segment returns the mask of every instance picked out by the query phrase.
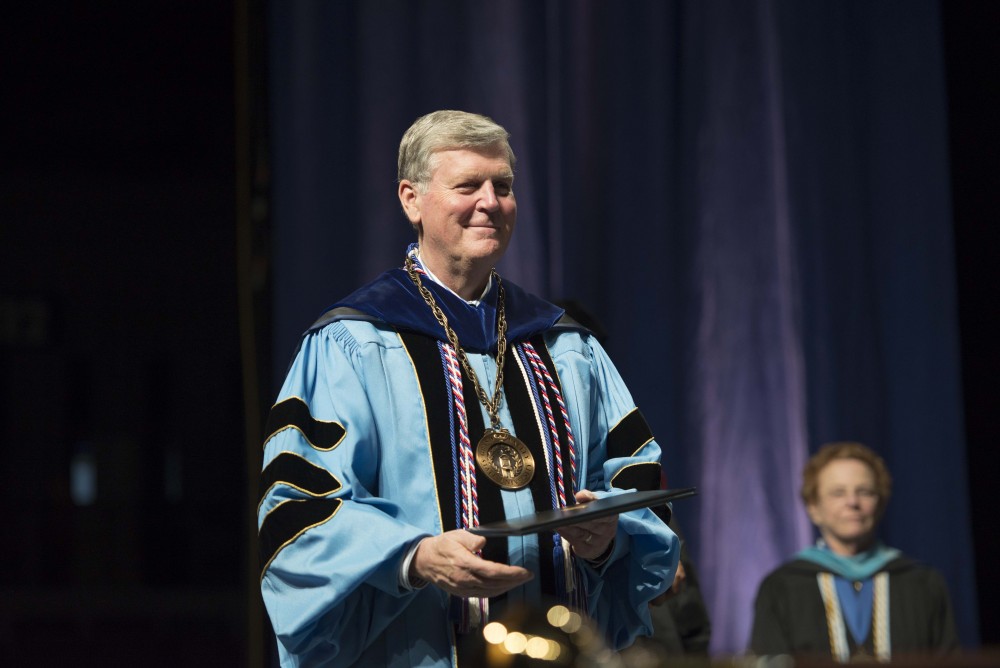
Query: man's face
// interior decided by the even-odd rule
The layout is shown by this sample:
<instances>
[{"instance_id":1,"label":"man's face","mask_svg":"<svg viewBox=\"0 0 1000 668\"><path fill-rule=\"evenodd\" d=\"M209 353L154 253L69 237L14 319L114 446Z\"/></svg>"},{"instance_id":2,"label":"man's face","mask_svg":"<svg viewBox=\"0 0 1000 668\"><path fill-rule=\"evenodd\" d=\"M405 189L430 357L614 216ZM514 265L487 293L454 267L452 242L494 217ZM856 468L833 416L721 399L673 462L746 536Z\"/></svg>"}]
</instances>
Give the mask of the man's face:
<instances>
[{"instance_id":1,"label":"man's face","mask_svg":"<svg viewBox=\"0 0 1000 668\"><path fill-rule=\"evenodd\" d=\"M806 507L810 517L826 541L836 552L838 547L864 549L873 539L877 521L878 496L874 471L864 462L856 459L833 459L821 469L817 477L817 500Z\"/></svg>"},{"instance_id":2,"label":"man's face","mask_svg":"<svg viewBox=\"0 0 1000 668\"><path fill-rule=\"evenodd\" d=\"M499 149L482 152L465 149L438 151L432 158L432 175L425 191L406 181L401 183L399 194L405 212L412 224L417 225L422 261L440 278L474 268L492 267L505 253L516 223L516 203L512 188L513 174L504 152Z\"/></svg>"}]
</instances>

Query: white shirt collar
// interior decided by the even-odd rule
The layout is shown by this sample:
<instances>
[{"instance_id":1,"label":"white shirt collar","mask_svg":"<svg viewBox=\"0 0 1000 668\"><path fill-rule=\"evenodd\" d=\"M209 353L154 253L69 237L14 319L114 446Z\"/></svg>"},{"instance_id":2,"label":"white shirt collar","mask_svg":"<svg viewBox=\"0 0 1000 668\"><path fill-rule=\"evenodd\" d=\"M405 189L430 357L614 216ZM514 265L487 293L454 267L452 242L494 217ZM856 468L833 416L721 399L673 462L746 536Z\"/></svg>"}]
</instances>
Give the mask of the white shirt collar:
<instances>
[{"instance_id":1,"label":"white shirt collar","mask_svg":"<svg viewBox=\"0 0 1000 668\"><path fill-rule=\"evenodd\" d=\"M439 280L427 266L421 262L421 266L426 274L430 279L470 305L478 308L480 303L489 291L492 285L492 271L489 277L488 281L483 291L477 299L473 300L465 300L453 290ZM418 247L416 254L417 259L421 258Z\"/></svg>"}]
</instances>

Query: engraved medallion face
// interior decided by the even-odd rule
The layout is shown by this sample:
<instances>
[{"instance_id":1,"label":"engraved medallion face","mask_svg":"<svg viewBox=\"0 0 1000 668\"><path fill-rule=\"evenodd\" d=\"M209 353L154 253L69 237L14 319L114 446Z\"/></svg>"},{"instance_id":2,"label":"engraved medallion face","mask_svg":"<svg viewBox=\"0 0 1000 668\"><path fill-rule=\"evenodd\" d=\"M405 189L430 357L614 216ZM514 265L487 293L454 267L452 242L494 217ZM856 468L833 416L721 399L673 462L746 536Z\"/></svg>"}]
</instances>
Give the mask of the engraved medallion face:
<instances>
[{"instance_id":1,"label":"engraved medallion face","mask_svg":"<svg viewBox=\"0 0 1000 668\"><path fill-rule=\"evenodd\" d=\"M487 477L502 488L513 490L522 488L530 482L534 473L535 465L532 454L525 444L504 429L496 430L488 429L477 445L476 459L480 468Z\"/></svg>"}]
</instances>

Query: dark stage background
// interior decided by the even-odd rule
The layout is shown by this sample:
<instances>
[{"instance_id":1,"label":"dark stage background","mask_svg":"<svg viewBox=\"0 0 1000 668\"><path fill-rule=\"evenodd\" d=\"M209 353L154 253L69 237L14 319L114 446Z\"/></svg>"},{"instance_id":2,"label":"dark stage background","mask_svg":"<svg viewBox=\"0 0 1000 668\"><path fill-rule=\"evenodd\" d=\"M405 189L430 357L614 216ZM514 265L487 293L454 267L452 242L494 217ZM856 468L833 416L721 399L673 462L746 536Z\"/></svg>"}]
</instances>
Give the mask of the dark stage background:
<instances>
[{"instance_id":1,"label":"dark stage background","mask_svg":"<svg viewBox=\"0 0 1000 668\"><path fill-rule=\"evenodd\" d=\"M1000 372L996 255L1000 184L996 83L1000 78L998 2L460 2L224 3L160 2L56 3L5 10L0 26L5 110L0 151L0 503L0 652L46 665L73 660L77 665L262 665L267 646L252 543L260 421L299 331L327 304L399 259L410 234L394 199L395 146L409 121L434 108L459 107L489 113L511 130L518 158L519 232L504 275L549 298L576 297L610 330L609 348L659 438L671 483L701 487L700 499L677 509L702 572L720 653L740 650L758 577L810 537L794 496L797 470L809 450L834 437L864 439L886 456L898 484L883 531L887 541L940 568L949 579L966 645L1000 644L993 488L1000 431L992 382Z\"/></svg>"}]
</instances>

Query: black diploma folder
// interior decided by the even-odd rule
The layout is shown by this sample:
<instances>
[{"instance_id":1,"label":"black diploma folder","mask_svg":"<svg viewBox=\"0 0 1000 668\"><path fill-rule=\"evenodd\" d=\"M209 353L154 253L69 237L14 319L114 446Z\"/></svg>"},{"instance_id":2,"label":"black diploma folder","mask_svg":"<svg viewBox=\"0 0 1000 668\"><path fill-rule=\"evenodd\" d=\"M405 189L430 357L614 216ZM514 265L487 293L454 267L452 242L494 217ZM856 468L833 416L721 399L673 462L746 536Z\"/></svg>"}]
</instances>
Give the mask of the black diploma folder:
<instances>
[{"instance_id":1,"label":"black diploma folder","mask_svg":"<svg viewBox=\"0 0 1000 668\"><path fill-rule=\"evenodd\" d=\"M467 529L472 533L486 537L519 536L553 530L559 527L574 524L645 507L661 505L674 500L693 496L697 494L696 488L673 489L626 492L563 508L547 510L508 520L495 522Z\"/></svg>"}]
</instances>

